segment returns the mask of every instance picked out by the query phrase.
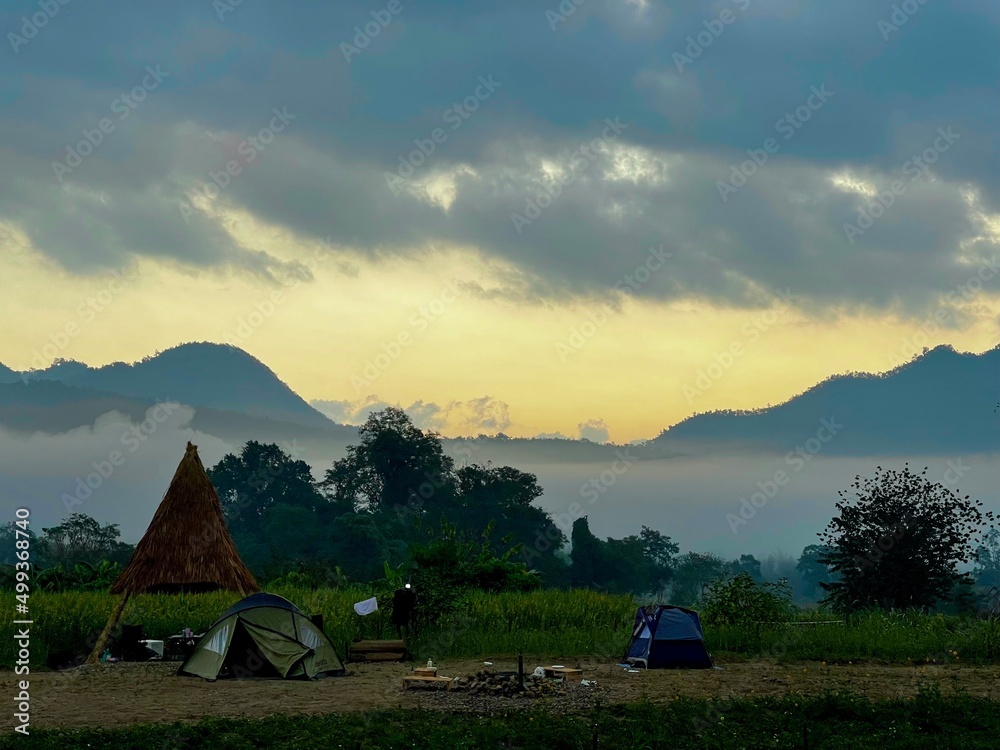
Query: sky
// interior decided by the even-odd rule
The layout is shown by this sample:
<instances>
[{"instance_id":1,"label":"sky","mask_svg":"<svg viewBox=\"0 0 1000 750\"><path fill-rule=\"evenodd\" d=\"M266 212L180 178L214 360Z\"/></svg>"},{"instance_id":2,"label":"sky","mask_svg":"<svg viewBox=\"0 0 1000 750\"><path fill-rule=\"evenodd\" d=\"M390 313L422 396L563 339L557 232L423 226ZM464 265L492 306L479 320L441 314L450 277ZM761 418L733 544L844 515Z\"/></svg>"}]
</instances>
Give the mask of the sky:
<instances>
[{"instance_id":1,"label":"sky","mask_svg":"<svg viewBox=\"0 0 1000 750\"><path fill-rule=\"evenodd\" d=\"M778 404L835 372L888 370L939 342L978 353L1000 342L1000 118L1000 5L989 0L883 2L579 0L513 0L500 4L410 0L272 3L230 0L154 3L3 3L0 19L0 362L21 371L67 357L95 365L139 359L187 341L232 342L266 363L298 393L338 421L356 423L380 404L400 404L446 434L562 435L620 442L648 438L696 411Z\"/></svg>"}]
</instances>

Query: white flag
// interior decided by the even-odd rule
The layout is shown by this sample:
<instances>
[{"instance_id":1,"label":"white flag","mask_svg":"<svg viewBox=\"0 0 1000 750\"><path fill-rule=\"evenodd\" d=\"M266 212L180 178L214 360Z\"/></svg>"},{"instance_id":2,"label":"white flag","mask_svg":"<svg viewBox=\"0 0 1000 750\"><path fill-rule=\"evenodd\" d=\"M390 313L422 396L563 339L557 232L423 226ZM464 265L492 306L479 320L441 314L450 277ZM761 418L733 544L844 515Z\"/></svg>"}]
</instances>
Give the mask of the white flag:
<instances>
[{"instance_id":1,"label":"white flag","mask_svg":"<svg viewBox=\"0 0 1000 750\"><path fill-rule=\"evenodd\" d=\"M357 614L361 616L368 615L378 610L378 606L376 597L372 597L372 598L358 602L354 604L354 609Z\"/></svg>"}]
</instances>

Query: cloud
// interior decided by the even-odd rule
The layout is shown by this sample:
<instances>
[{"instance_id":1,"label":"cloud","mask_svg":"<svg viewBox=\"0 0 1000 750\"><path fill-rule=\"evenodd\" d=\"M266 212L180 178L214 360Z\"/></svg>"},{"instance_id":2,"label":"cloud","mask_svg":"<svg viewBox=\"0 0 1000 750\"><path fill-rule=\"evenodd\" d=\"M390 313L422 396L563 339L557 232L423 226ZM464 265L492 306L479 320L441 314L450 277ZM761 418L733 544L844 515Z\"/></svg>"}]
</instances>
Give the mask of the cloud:
<instances>
[{"instance_id":1,"label":"cloud","mask_svg":"<svg viewBox=\"0 0 1000 750\"><path fill-rule=\"evenodd\" d=\"M145 531L168 486L188 440L196 444L204 464L210 468L227 453L237 452L239 448L189 427L195 410L182 405L168 405L168 409L153 407L146 412L145 419L137 422L118 412L110 412L98 418L93 425L58 434L35 433L29 437L0 428L0 474L3 478L7 507L29 507L32 525L37 534L75 512L120 524L122 539L134 544Z\"/></svg>"},{"instance_id":2,"label":"cloud","mask_svg":"<svg viewBox=\"0 0 1000 750\"><path fill-rule=\"evenodd\" d=\"M609 440L610 430L608 424L602 419L592 419L578 425L579 438L585 440L598 443L607 443Z\"/></svg>"},{"instance_id":3,"label":"cloud","mask_svg":"<svg viewBox=\"0 0 1000 750\"><path fill-rule=\"evenodd\" d=\"M1000 41L1000 19L989 5L927 4L887 41L877 28L887 9L856 0L833 4L792 0L750 5L682 72L671 60L720 13L717 3L614 2L586 4L553 31L538 3L516 2L497 8L429 1L407 9L349 65L329 29L349 30L369 19L370 7L360 1L331 4L302 3L279 10L241 6L221 20L201 2L114 12L88 9L54 18L0 76L0 94L9 105L0 124L0 219L26 233L34 249L80 275L150 256L194 268L234 269L269 281L302 271L291 257L238 242L226 228L227 216L240 211L310 241L326 237L377 262L458 246L509 269L508 286L490 294L545 302L618 295L614 287L659 244L675 255L670 267L635 292L653 303L681 299L738 307L767 305L779 289L792 288L815 315L869 310L919 314L968 276L967 267L998 252L998 237L983 230L983 220L1000 214L999 123L982 101L996 79L986 60ZM842 228L866 208L867 197L835 187L833 178L847 169L885 186L948 125L963 135L862 239L852 245ZM147 63L171 72L61 184L51 168L139 80ZM572 167L575 153L601 135L606 117L628 126L519 234L510 221ZM721 201L717 185L770 136L782 146L737 193ZM826 85L835 95L786 141L774 132L776 122L803 104L811 87ZM296 117L246 164L239 145L268 127L276 107ZM422 142L435 145L402 190L393 191L385 180ZM447 118L477 90L479 76L495 76L500 88L458 119ZM233 161L240 169L213 199L203 189ZM19 15L0 13L0 28L19 27ZM482 413L486 424L500 424L503 415ZM444 128L444 142L427 141L436 128ZM942 43L958 52L940 61Z\"/></svg>"},{"instance_id":4,"label":"cloud","mask_svg":"<svg viewBox=\"0 0 1000 750\"><path fill-rule=\"evenodd\" d=\"M510 426L509 406L504 402L485 396L464 401L451 401L444 405L419 400L407 406L386 402L374 394L355 401L343 400L312 400L309 404L336 422L351 425L362 425L371 414L391 406L402 408L419 428L455 435L501 432Z\"/></svg>"}]
</instances>

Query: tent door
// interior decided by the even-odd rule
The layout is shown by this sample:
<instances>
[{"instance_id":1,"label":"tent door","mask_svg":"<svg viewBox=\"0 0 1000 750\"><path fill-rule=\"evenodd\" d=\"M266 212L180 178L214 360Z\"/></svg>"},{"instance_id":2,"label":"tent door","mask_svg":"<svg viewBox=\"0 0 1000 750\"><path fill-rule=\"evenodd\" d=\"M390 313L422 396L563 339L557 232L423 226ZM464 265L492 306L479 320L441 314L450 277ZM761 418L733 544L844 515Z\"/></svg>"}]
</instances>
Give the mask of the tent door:
<instances>
[{"instance_id":1,"label":"tent door","mask_svg":"<svg viewBox=\"0 0 1000 750\"><path fill-rule=\"evenodd\" d=\"M282 676L264 654L243 623L236 619L234 634L219 676L223 677L244 678L248 677L257 678L269 678L280 679Z\"/></svg>"}]
</instances>

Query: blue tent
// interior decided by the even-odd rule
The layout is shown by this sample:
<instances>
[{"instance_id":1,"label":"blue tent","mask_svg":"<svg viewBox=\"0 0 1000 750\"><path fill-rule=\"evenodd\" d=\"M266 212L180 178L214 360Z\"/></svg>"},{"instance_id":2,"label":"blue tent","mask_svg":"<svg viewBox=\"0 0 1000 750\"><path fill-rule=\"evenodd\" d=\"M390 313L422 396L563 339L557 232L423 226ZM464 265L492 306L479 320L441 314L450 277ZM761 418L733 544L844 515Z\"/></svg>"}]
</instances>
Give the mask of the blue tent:
<instances>
[{"instance_id":1,"label":"blue tent","mask_svg":"<svg viewBox=\"0 0 1000 750\"><path fill-rule=\"evenodd\" d=\"M648 668L709 668L713 666L705 645L700 621L696 612L685 608L665 605L642 607L637 611L632 636L624 661L633 664L640 664Z\"/></svg>"}]
</instances>

